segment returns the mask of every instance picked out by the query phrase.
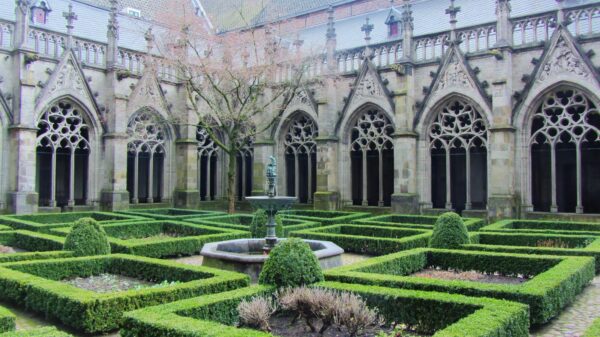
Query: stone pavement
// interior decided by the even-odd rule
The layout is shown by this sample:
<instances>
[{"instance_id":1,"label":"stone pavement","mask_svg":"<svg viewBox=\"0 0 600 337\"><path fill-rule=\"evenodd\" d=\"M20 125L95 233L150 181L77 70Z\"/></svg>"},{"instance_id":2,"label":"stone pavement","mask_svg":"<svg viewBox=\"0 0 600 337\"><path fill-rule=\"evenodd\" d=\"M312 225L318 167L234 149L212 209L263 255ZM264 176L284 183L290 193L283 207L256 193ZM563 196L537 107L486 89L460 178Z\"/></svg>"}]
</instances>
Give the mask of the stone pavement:
<instances>
[{"instance_id":1,"label":"stone pavement","mask_svg":"<svg viewBox=\"0 0 600 337\"><path fill-rule=\"evenodd\" d=\"M596 318L600 317L600 276L596 276L593 280L591 284L582 292L572 304L568 307L556 318L549 323L538 329L530 333L530 337L579 337L583 335L586 330L593 322Z\"/></svg>"}]
</instances>

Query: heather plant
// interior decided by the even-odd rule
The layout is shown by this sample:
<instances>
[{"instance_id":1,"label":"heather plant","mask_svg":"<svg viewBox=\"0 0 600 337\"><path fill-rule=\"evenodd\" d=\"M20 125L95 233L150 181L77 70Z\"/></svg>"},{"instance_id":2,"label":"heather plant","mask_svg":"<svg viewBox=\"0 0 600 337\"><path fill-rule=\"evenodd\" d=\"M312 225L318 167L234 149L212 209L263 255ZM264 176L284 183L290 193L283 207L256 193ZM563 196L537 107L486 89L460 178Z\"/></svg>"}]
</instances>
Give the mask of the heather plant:
<instances>
[{"instance_id":1,"label":"heather plant","mask_svg":"<svg viewBox=\"0 0 600 337\"><path fill-rule=\"evenodd\" d=\"M240 303L237 308L239 316L239 326L252 328L267 332L271 332L271 329L269 321L271 317L277 310L277 305L272 299L263 297L255 297L249 301L245 300Z\"/></svg>"}]
</instances>

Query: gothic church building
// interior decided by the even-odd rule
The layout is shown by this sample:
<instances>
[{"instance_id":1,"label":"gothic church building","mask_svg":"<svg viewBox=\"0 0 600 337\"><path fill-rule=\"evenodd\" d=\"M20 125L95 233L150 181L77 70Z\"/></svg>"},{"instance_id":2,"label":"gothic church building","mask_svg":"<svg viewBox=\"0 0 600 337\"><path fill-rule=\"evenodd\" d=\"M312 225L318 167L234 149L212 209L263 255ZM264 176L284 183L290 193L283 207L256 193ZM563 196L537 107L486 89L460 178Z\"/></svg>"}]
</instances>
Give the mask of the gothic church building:
<instances>
[{"instance_id":1,"label":"gothic church building","mask_svg":"<svg viewBox=\"0 0 600 337\"><path fill-rule=\"evenodd\" d=\"M260 135L237 155L237 198L264 192L264 168L272 154L280 163L279 194L296 195L303 204L320 209L366 209L430 215L452 209L465 215L495 218L563 216L574 219L590 219L600 212L600 54L600 1L596 0L334 0L270 0L266 10L294 29L303 46L323 45L323 58L310 67L307 75L323 79L311 87L300 89L272 129ZM213 207L223 200L226 190L225 157L201 129L190 126L195 117L186 112L186 95L170 67L148 57L154 49L153 18L167 0L0 0L0 208L9 212L23 213L64 210L120 210L142 204L184 207ZM233 28L221 0L189 0L208 27L221 34ZM174 124L174 116L188 116L186 123ZM260 25L265 19L258 14L253 23Z\"/></svg>"}]
</instances>

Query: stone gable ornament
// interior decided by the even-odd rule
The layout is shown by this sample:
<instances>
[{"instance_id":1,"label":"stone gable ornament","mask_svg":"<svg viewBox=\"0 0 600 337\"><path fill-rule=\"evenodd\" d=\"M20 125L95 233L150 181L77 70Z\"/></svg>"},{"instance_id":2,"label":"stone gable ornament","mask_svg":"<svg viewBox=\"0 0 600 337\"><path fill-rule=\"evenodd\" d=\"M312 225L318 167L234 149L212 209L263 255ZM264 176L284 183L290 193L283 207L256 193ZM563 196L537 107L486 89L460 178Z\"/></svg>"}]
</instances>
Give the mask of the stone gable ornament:
<instances>
[{"instance_id":1,"label":"stone gable ornament","mask_svg":"<svg viewBox=\"0 0 600 337\"><path fill-rule=\"evenodd\" d=\"M356 94L358 97L363 96L383 96L383 92L380 86L374 77L372 73L367 73L361 82L357 86Z\"/></svg>"},{"instance_id":2,"label":"stone gable ornament","mask_svg":"<svg viewBox=\"0 0 600 337\"><path fill-rule=\"evenodd\" d=\"M557 75L564 74L570 74L589 79L591 73L580 56L573 52L564 37L560 37L555 48L547 62L543 64L538 80L540 82L542 82Z\"/></svg>"},{"instance_id":3,"label":"stone gable ornament","mask_svg":"<svg viewBox=\"0 0 600 337\"><path fill-rule=\"evenodd\" d=\"M474 88L470 80L469 81L469 76L465 68L456 54L455 52L451 58L445 71L440 78L437 90L443 90L447 88L453 88L457 87L464 88Z\"/></svg>"}]
</instances>

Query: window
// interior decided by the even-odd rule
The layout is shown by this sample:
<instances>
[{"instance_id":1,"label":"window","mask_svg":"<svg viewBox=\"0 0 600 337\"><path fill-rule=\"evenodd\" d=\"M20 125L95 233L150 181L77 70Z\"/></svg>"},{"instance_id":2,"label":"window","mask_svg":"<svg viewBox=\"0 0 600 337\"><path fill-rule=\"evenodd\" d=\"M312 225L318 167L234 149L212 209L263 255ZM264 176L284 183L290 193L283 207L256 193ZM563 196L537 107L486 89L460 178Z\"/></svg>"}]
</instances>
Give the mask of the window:
<instances>
[{"instance_id":1,"label":"window","mask_svg":"<svg viewBox=\"0 0 600 337\"><path fill-rule=\"evenodd\" d=\"M138 9L133 8L129 7L128 7L124 9L124 11L127 15L138 18L141 18L141 11Z\"/></svg>"}]
</instances>

